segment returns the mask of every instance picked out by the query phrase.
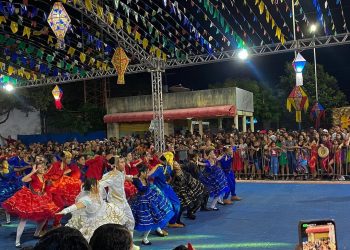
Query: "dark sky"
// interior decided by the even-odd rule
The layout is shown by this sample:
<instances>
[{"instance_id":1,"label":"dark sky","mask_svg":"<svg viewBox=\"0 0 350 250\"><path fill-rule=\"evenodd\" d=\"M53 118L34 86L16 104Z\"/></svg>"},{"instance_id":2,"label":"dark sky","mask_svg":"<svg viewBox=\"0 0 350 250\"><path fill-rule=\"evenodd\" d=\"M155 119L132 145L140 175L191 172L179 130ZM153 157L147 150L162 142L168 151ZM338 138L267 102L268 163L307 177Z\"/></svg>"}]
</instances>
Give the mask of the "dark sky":
<instances>
[{"instance_id":1,"label":"dark sky","mask_svg":"<svg viewBox=\"0 0 350 250\"><path fill-rule=\"evenodd\" d=\"M272 88L279 81L279 77L284 74L284 66L286 62L291 63L294 57L294 53L283 53L274 55L262 56L252 58L247 62L242 62L237 60L226 62L210 64L199 66L194 66L171 70L166 71L165 81L169 86L181 84L192 89L206 89L210 83L221 82L228 78L238 79L241 78L250 78L265 82ZM350 52L350 45L341 45L332 47L317 49L317 63L323 65L326 71L337 79L340 87L345 93L350 102L350 86L349 82L350 62L349 58ZM117 87L119 92L123 92L122 88L136 86L143 86L150 90L151 85L149 73L130 75L126 79L126 87ZM306 50L301 53L307 61L313 63L313 50Z\"/></svg>"}]
</instances>

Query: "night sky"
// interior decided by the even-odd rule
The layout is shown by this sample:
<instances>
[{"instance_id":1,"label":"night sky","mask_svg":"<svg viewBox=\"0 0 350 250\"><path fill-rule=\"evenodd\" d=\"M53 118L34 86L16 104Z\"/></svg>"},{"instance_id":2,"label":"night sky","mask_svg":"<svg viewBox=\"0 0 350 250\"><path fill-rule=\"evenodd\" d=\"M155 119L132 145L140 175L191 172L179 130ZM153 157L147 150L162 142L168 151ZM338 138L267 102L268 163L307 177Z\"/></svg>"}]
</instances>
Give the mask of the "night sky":
<instances>
[{"instance_id":1,"label":"night sky","mask_svg":"<svg viewBox=\"0 0 350 250\"><path fill-rule=\"evenodd\" d=\"M264 82L273 88L279 80L280 76L284 74L284 67L285 63L291 63L294 57L294 53L283 53L281 54L262 56L251 58L248 62L244 62L237 60L226 62L210 64L199 66L194 66L171 70L167 70L163 81L170 86L180 84L193 90L206 89L209 84L225 81L227 78L240 79L245 78L254 79L260 82ZM350 66L350 62L349 58L350 52L350 45L342 45L331 47L317 49L317 63L325 66L325 71L336 78L341 89L347 96L349 102L350 100L350 84L349 80ZM126 76L126 86L122 87L117 86L119 95L123 95L123 88L141 85L150 90L151 86L150 77L150 73L145 73ZM306 50L301 53L308 62L313 63L313 50Z\"/></svg>"}]
</instances>

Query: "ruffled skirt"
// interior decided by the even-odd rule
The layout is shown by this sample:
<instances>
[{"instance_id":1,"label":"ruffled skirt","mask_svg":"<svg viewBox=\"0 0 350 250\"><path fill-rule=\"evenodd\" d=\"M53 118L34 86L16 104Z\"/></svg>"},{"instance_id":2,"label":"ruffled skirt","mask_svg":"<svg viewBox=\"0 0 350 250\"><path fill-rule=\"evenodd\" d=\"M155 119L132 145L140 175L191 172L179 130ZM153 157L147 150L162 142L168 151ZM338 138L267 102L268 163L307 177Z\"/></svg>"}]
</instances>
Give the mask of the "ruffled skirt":
<instances>
[{"instance_id":1,"label":"ruffled skirt","mask_svg":"<svg viewBox=\"0 0 350 250\"><path fill-rule=\"evenodd\" d=\"M53 199L57 206L61 207L73 205L75 202L76 198L79 194L81 190L81 181L78 179L73 178L69 176L64 175L57 181L53 183L53 185L47 187L47 191L52 195L52 199Z\"/></svg>"},{"instance_id":2,"label":"ruffled skirt","mask_svg":"<svg viewBox=\"0 0 350 250\"><path fill-rule=\"evenodd\" d=\"M34 194L31 190L26 187L22 187L19 191L14 194L13 196L2 203L2 207L9 213L17 216L22 219L26 219L36 221L42 221L48 219L53 218L55 214L60 210L46 193L42 195Z\"/></svg>"},{"instance_id":3,"label":"ruffled skirt","mask_svg":"<svg viewBox=\"0 0 350 250\"><path fill-rule=\"evenodd\" d=\"M201 173L200 177L200 181L202 182L209 192L211 198L212 197L218 197L224 194L229 191L228 183L227 182L225 175L221 168L214 166L213 165L210 172L205 172Z\"/></svg>"},{"instance_id":4,"label":"ruffled skirt","mask_svg":"<svg viewBox=\"0 0 350 250\"><path fill-rule=\"evenodd\" d=\"M88 242L96 229L102 225L110 223L114 224L125 225L127 221L127 217L125 215L124 211L120 209L112 203L105 203L105 206L94 216L86 216L86 214L81 214L79 211L77 214L73 213L72 217L66 225L67 226L74 228L80 231L87 240Z\"/></svg>"},{"instance_id":5,"label":"ruffled skirt","mask_svg":"<svg viewBox=\"0 0 350 250\"><path fill-rule=\"evenodd\" d=\"M187 207L199 199L200 199L204 192L204 185L200 182L192 177L190 174L184 173L184 175L178 177L177 176L175 181L173 184L173 188L177 195L183 207Z\"/></svg>"},{"instance_id":6,"label":"ruffled skirt","mask_svg":"<svg viewBox=\"0 0 350 250\"><path fill-rule=\"evenodd\" d=\"M127 181L125 181L124 186L125 192L127 199L129 199L135 196L136 195L138 190L137 189L131 182Z\"/></svg>"},{"instance_id":7,"label":"ruffled skirt","mask_svg":"<svg viewBox=\"0 0 350 250\"><path fill-rule=\"evenodd\" d=\"M131 207L132 211L135 221L135 230L139 231L143 231L154 230L159 227L162 228L167 224L174 215L171 203L163 194L158 188L152 185L145 193L138 193L131 201Z\"/></svg>"}]
</instances>

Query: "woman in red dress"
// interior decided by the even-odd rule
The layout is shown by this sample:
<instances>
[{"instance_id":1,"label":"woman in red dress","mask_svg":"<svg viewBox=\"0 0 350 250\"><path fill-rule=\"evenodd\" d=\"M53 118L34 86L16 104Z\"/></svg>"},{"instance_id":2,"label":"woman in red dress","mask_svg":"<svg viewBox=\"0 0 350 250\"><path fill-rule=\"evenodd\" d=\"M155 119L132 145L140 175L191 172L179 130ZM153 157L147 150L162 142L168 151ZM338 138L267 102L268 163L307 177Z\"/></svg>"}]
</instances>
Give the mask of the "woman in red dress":
<instances>
[{"instance_id":1,"label":"woman in red dress","mask_svg":"<svg viewBox=\"0 0 350 250\"><path fill-rule=\"evenodd\" d=\"M25 227L27 219L28 220L36 221L38 224L37 228L34 234L35 237L39 237L42 229L47 220L53 218L56 212L57 212L61 209L56 206L49 195L45 191L45 179L44 175L46 167L42 162L38 162L37 164L33 166L31 173L22 178L22 181L29 183L29 188L24 186L10 198L4 202L3 201L2 207L9 213L18 216L20 219L17 229L16 240L16 247L20 247L20 239Z\"/></svg>"},{"instance_id":2,"label":"woman in red dress","mask_svg":"<svg viewBox=\"0 0 350 250\"><path fill-rule=\"evenodd\" d=\"M52 195L52 198L56 205L62 210L65 206L69 206L75 203L75 200L81 190L81 186L80 175L79 176L75 173L73 177L66 175L71 173L72 169L68 166L71 162L72 156L69 152L65 151L61 154L62 161L58 161L53 163L45 175L45 177L48 181L46 191ZM56 227L60 225L61 216L55 216L54 227Z\"/></svg>"},{"instance_id":3,"label":"woman in red dress","mask_svg":"<svg viewBox=\"0 0 350 250\"><path fill-rule=\"evenodd\" d=\"M139 172L137 166L142 163L142 160L141 159L133 161L133 157L132 153L128 153L126 158L125 173L128 176L137 178ZM124 187L127 199L132 198L137 193L137 189L132 182L126 181L124 183Z\"/></svg>"}]
</instances>

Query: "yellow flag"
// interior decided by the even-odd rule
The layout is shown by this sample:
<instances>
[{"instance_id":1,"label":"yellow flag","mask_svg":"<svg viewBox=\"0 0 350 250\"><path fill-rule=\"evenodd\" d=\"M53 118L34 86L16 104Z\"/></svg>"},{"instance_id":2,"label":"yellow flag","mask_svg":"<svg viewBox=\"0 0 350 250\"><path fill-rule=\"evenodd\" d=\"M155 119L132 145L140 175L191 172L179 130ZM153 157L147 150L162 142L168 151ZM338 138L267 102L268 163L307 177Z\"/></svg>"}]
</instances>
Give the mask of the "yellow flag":
<instances>
[{"instance_id":1,"label":"yellow flag","mask_svg":"<svg viewBox=\"0 0 350 250\"><path fill-rule=\"evenodd\" d=\"M275 23L274 19L271 19L271 23L272 29L275 27Z\"/></svg>"},{"instance_id":2,"label":"yellow flag","mask_svg":"<svg viewBox=\"0 0 350 250\"><path fill-rule=\"evenodd\" d=\"M49 35L48 38L47 42L48 44L53 43L53 37Z\"/></svg>"},{"instance_id":3,"label":"yellow flag","mask_svg":"<svg viewBox=\"0 0 350 250\"><path fill-rule=\"evenodd\" d=\"M82 53L80 53L80 57L79 57L82 63L84 63L86 60L86 54Z\"/></svg>"},{"instance_id":4,"label":"yellow flag","mask_svg":"<svg viewBox=\"0 0 350 250\"><path fill-rule=\"evenodd\" d=\"M102 63L100 62L102 61L97 60L96 65L99 70L100 68Z\"/></svg>"},{"instance_id":5,"label":"yellow flag","mask_svg":"<svg viewBox=\"0 0 350 250\"><path fill-rule=\"evenodd\" d=\"M102 70L107 71L107 63L102 63Z\"/></svg>"},{"instance_id":6,"label":"yellow flag","mask_svg":"<svg viewBox=\"0 0 350 250\"><path fill-rule=\"evenodd\" d=\"M156 51L156 57L160 59L161 57L161 50L157 48Z\"/></svg>"},{"instance_id":7,"label":"yellow flag","mask_svg":"<svg viewBox=\"0 0 350 250\"><path fill-rule=\"evenodd\" d=\"M120 18L118 18L117 23L117 29L119 29L123 28L123 20Z\"/></svg>"},{"instance_id":8,"label":"yellow flag","mask_svg":"<svg viewBox=\"0 0 350 250\"><path fill-rule=\"evenodd\" d=\"M17 75L23 77L24 73L24 68L21 68L17 70Z\"/></svg>"},{"instance_id":9,"label":"yellow flag","mask_svg":"<svg viewBox=\"0 0 350 250\"><path fill-rule=\"evenodd\" d=\"M0 24L4 23L2 22L6 23L6 20L4 16L0 16Z\"/></svg>"},{"instance_id":10,"label":"yellow flag","mask_svg":"<svg viewBox=\"0 0 350 250\"><path fill-rule=\"evenodd\" d=\"M27 80L30 80L31 76L29 72L24 72L24 74Z\"/></svg>"},{"instance_id":11,"label":"yellow flag","mask_svg":"<svg viewBox=\"0 0 350 250\"><path fill-rule=\"evenodd\" d=\"M24 28L22 36L27 36L28 38L29 39L30 39L31 31L32 30L28 27L26 26L24 26Z\"/></svg>"},{"instance_id":12,"label":"yellow flag","mask_svg":"<svg viewBox=\"0 0 350 250\"><path fill-rule=\"evenodd\" d=\"M141 34L140 33L136 31L135 34L135 41L140 42L141 40Z\"/></svg>"},{"instance_id":13,"label":"yellow flag","mask_svg":"<svg viewBox=\"0 0 350 250\"><path fill-rule=\"evenodd\" d=\"M35 74L33 74L33 80L37 80L37 75Z\"/></svg>"},{"instance_id":14,"label":"yellow flag","mask_svg":"<svg viewBox=\"0 0 350 250\"><path fill-rule=\"evenodd\" d=\"M165 61L167 60L167 54L163 52L162 54L164 62Z\"/></svg>"},{"instance_id":15,"label":"yellow flag","mask_svg":"<svg viewBox=\"0 0 350 250\"><path fill-rule=\"evenodd\" d=\"M94 64L95 60L94 58L90 58L89 63L90 66Z\"/></svg>"},{"instance_id":16,"label":"yellow flag","mask_svg":"<svg viewBox=\"0 0 350 250\"><path fill-rule=\"evenodd\" d=\"M85 0L85 6L88 11L91 11L92 9L92 4L91 0Z\"/></svg>"},{"instance_id":17,"label":"yellow flag","mask_svg":"<svg viewBox=\"0 0 350 250\"><path fill-rule=\"evenodd\" d=\"M258 5L259 4L259 0L255 0L255 5Z\"/></svg>"},{"instance_id":18,"label":"yellow flag","mask_svg":"<svg viewBox=\"0 0 350 250\"><path fill-rule=\"evenodd\" d=\"M146 49L148 46L149 42L145 37L142 42L143 48L144 49Z\"/></svg>"},{"instance_id":19,"label":"yellow flag","mask_svg":"<svg viewBox=\"0 0 350 250\"><path fill-rule=\"evenodd\" d=\"M102 7L98 5L97 6L97 15L101 18L103 19L103 7Z\"/></svg>"},{"instance_id":20,"label":"yellow flag","mask_svg":"<svg viewBox=\"0 0 350 250\"><path fill-rule=\"evenodd\" d=\"M67 54L71 56L73 56L75 52L75 48L70 47L68 50Z\"/></svg>"},{"instance_id":21,"label":"yellow flag","mask_svg":"<svg viewBox=\"0 0 350 250\"><path fill-rule=\"evenodd\" d=\"M109 12L107 14L107 21L110 26L114 21L114 17L113 13Z\"/></svg>"},{"instance_id":22,"label":"yellow flag","mask_svg":"<svg viewBox=\"0 0 350 250\"><path fill-rule=\"evenodd\" d=\"M259 8L260 14L263 14L265 6L263 1L261 1L259 5Z\"/></svg>"},{"instance_id":23,"label":"yellow flag","mask_svg":"<svg viewBox=\"0 0 350 250\"><path fill-rule=\"evenodd\" d=\"M131 32L131 26L129 25L127 25L127 31L129 35Z\"/></svg>"},{"instance_id":24,"label":"yellow flag","mask_svg":"<svg viewBox=\"0 0 350 250\"><path fill-rule=\"evenodd\" d=\"M18 31L18 23L12 21L10 25L11 30L13 33L17 33Z\"/></svg>"},{"instance_id":25,"label":"yellow flag","mask_svg":"<svg viewBox=\"0 0 350 250\"><path fill-rule=\"evenodd\" d=\"M8 69L8 74L11 76L15 71L15 69L11 66L9 66Z\"/></svg>"},{"instance_id":26,"label":"yellow flag","mask_svg":"<svg viewBox=\"0 0 350 250\"><path fill-rule=\"evenodd\" d=\"M269 23L270 19L270 14L267 10L266 12L266 22Z\"/></svg>"}]
</instances>

